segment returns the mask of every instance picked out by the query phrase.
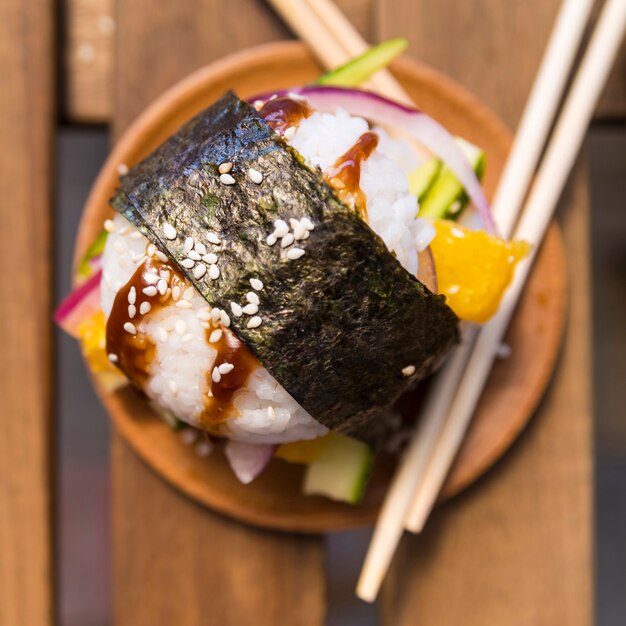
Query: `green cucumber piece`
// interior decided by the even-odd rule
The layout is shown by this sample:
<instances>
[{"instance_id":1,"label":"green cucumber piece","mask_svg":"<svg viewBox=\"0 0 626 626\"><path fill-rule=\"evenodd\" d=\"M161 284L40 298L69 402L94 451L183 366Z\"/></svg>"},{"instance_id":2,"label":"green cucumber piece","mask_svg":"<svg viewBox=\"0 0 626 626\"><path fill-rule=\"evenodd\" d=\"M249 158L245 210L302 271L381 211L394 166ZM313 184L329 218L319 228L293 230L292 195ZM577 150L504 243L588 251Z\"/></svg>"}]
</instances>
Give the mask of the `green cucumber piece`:
<instances>
[{"instance_id":1,"label":"green cucumber piece","mask_svg":"<svg viewBox=\"0 0 626 626\"><path fill-rule=\"evenodd\" d=\"M466 205L468 200L462 185L451 170L445 164L441 169L439 175L429 188L420 202L419 216L435 219L442 219L446 218L455 219ZM485 154L481 149L466 141L457 137L456 142L469 160L479 180L484 174L486 161Z\"/></svg>"},{"instance_id":2,"label":"green cucumber piece","mask_svg":"<svg viewBox=\"0 0 626 626\"><path fill-rule=\"evenodd\" d=\"M394 38L372 47L362 54L342 65L324 74L314 82L317 84L350 87L356 87L368 81L375 73L389 65L391 61L404 51L409 43L405 38Z\"/></svg>"},{"instance_id":3,"label":"green cucumber piece","mask_svg":"<svg viewBox=\"0 0 626 626\"><path fill-rule=\"evenodd\" d=\"M305 474L303 491L307 495L322 495L335 500L356 504L361 500L370 474L373 462L373 451L370 446L362 442L338 433L330 433L318 459L309 465Z\"/></svg>"},{"instance_id":4,"label":"green cucumber piece","mask_svg":"<svg viewBox=\"0 0 626 626\"><path fill-rule=\"evenodd\" d=\"M90 246L81 260L76 271L78 279L87 279L92 275L93 271L90 264L91 259L103 253L108 235L107 231L103 229L99 234L95 240Z\"/></svg>"},{"instance_id":5,"label":"green cucumber piece","mask_svg":"<svg viewBox=\"0 0 626 626\"><path fill-rule=\"evenodd\" d=\"M409 175L409 190L411 194L416 196L420 203L433 184L439 174L442 167L442 162L436 157L432 156L425 161Z\"/></svg>"}]
</instances>

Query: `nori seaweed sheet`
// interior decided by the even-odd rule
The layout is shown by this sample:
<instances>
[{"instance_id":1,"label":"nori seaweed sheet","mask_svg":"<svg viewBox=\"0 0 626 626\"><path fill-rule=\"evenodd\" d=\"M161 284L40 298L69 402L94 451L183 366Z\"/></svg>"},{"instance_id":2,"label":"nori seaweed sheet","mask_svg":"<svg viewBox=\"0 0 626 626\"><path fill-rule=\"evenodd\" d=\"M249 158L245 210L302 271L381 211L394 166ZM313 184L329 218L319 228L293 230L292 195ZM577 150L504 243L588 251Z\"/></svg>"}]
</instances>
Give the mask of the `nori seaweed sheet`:
<instances>
[{"instance_id":1,"label":"nori seaweed sheet","mask_svg":"<svg viewBox=\"0 0 626 626\"><path fill-rule=\"evenodd\" d=\"M386 426L384 416L393 402L414 383L428 374L457 338L458 319L441 296L435 295L405 270L355 210L339 201L320 173L305 166L302 157L275 134L254 108L230 92L198 115L125 176L111 204L172 259L210 304L227 310L234 330L275 378L310 414L329 428L370 441L378 439ZM309 238L295 244L307 251L299 260L289 260L279 242L271 247L265 242L275 219L300 218L307 216L316 225ZM220 278L212 281L207 274L199 280L179 264L186 256L182 245L189 235L219 255ZM237 318L230 312L230 301L245 304L252 277L262 279L265 288L259 292L261 327L247 329L248 316ZM219 181L218 165L231 161L235 185L225 185ZM165 221L177 229L178 239L168 242L161 232ZM261 185L250 181L246 172L251 166L264 174ZM216 232L223 242L219 247L206 243L207 229ZM413 364L417 371L409 377L402 375L402 368Z\"/></svg>"}]
</instances>

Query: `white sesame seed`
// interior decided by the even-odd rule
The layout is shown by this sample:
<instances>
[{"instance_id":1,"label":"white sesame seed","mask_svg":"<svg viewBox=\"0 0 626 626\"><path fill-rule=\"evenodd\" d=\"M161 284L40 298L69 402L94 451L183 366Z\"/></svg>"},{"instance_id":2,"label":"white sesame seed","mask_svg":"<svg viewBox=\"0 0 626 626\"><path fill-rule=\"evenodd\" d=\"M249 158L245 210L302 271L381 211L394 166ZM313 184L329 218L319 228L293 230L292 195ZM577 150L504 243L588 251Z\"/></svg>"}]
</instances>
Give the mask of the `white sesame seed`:
<instances>
[{"instance_id":1,"label":"white sesame seed","mask_svg":"<svg viewBox=\"0 0 626 626\"><path fill-rule=\"evenodd\" d=\"M237 303L236 302L232 302L231 301L230 306L232 312L235 317L241 317L243 313L242 307Z\"/></svg>"},{"instance_id":2,"label":"white sesame seed","mask_svg":"<svg viewBox=\"0 0 626 626\"><path fill-rule=\"evenodd\" d=\"M138 240L142 238L143 236L141 232L137 231L133 231L130 235L130 238L134 240Z\"/></svg>"},{"instance_id":3,"label":"white sesame seed","mask_svg":"<svg viewBox=\"0 0 626 626\"><path fill-rule=\"evenodd\" d=\"M288 233L282 238L281 243L281 248L285 248L289 246L294 242L295 238L293 234L292 233Z\"/></svg>"},{"instance_id":4,"label":"white sesame seed","mask_svg":"<svg viewBox=\"0 0 626 626\"><path fill-rule=\"evenodd\" d=\"M187 326L185 321L183 320L177 320L174 327L176 332L180 335L182 336L186 331Z\"/></svg>"},{"instance_id":5,"label":"white sesame seed","mask_svg":"<svg viewBox=\"0 0 626 626\"><path fill-rule=\"evenodd\" d=\"M137 332L136 328L134 324L130 322L126 322L123 326L124 330L130 334L135 335Z\"/></svg>"},{"instance_id":6,"label":"white sesame seed","mask_svg":"<svg viewBox=\"0 0 626 626\"><path fill-rule=\"evenodd\" d=\"M198 311L196 315L199 320L204 321L209 321L211 318L211 313L208 307L204 307Z\"/></svg>"},{"instance_id":7,"label":"white sesame seed","mask_svg":"<svg viewBox=\"0 0 626 626\"><path fill-rule=\"evenodd\" d=\"M186 333L181 339L181 343L187 343L193 339L194 337L193 333Z\"/></svg>"},{"instance_id":8,"label":"white sesame seed","mask_svg":"<svg viewBox=\"0 0 626 626\"><path fill-rule=\"evenodd\" d=\"M300 226L300 222L296 219L294 218L290 218L289 221L290 227L294 230Z\"/></svg>"},{"instance_id":9,"label":"white sesame seed","mask_svg":"<svg viewBox=\"0 0 626 626\"><path fill-rule=\"evenodd\" d=\"M296 240L301 240L306 238L310 235L309 234L308 230L302 224L298 223L298 224L294 229L294 236Z\"/></svg>"},{"instance_id":10,"label":"white sesame seed","mask_svg":"<svg viewBox=\"0 0 626 626\"><path fill-rule=\"evenodd\" d=\"M248 292L246 295L246 300L250 303L258 305L260 304L259 296L254 292Z\"/></svg>"},{"instance_id":11,"label":"white sesame seed","mask_svg":"<svg viewBox=\"0 0 626 626\"><path fill-rule=\"evenodd\" d=\"M217 255L213 253L208 253L202 256L202 260L206 263L210 265L215 264L217 263L218 259Z\"/></svg>"},{"instance_id":12,"label":"white sesame seed","mask_svg":"<svg viewBox=\"0 0 626 626\"><path fill-rule=\"evenodd\" d=\"M234 365L230 363L221 363L218 368L221 375L225 375L229 373L234 369Z\"/></svg>"},{"instance_id":13,"label":"white sesame seed","mask_svg":"<svg viewBox=\"0 0 626 626\"><path fill-rule=\"evenodd\" d=\"M283 135L285 139L290 140L293 138L296 132L296 127L294 126L290 126L284 131Z\"/></svg>"},{"instance_id":14,"label":"white sesame seed","mask_svg":"<svg viewBox=\"0 0 626 626\"><path fill-rule=\"evenodd\" d=\"M165 263L169 260L166 254L159 250L157 250L155 254L156 258Z\"/></svg>"},{"instance_id":15,"label":"white sesame seed","mask_svg":"<svg viewBox=\"0 0 626 626\"><path fill-rule=\"evenodd\" d=\"M289 231L289 227L287 223L282 219L278 219L274 221L275 230L274 233L277 238L281 238L285 236Z\"/></svg>"},{"instance_id":16,"label":"white sesame seed","mask_svg":"<svg viewBox=\"0 0 626 626\"><path fill-rule=\"evenodd\" d=\"M250 303L243 307L243 312L247 315L253 315L257 313L259 309L258 305L251 303Z\"/></svg>"},{"instance_id":17,"label":"white sesame seed","mask_svg":"<svg viewBox=\"0 0 626 626\"><path fill-rule=\"evenodd\" d=\"M305 216L300 219L300 223L308 230L310 231L314 230L315 227L313 223L309 218Z\"/></svg>"},{"instance_id":18,"label":"white sesame seed","mask_svg":"<svg viewBox=\"0 0 626 626\"><path fill-rule=\"evenodd\" d=\"M184 309L188 309L192 308L193 305L188 301L184 300L180 300L176 302L175 306L178 308Z\"/></svg>"},{"instance_id":19,"label":"white sesame seed","mask_svg":"<svg viewBox=\"0 0 626 626\"><path fill-rule=\"evenodd\" d=\"M193 271L193 276L197 279L201 279L205 274L207 270L206 265L202 264L204 263L200 263L195 266L195 267Z\"/></svg>"},{"instance_id":20,"label":"white sesame seed","mask_svg":"<svg viewBox=\"0 0 626 626\"><path fill-rule=\"evenodd\" d=\"M211 332L209 339L209 343L215 343L219 342L222 337L223 333L221 329L216 329Z\"/></svg>"},{"instance_id":21,"label":"white sesame seed","mask_svg":"<svg viewBox=\"0 0 626 626\"><path fill-rule=\"evenodd\" d=\"M215 264L213 264L209 266L209 276L212 280L216 280L220 276L220 272L219 267Z\"/></svg>"},{"instance_id":22,"label":"white sesame seed","mask_svg":"<svg viewBox=\"0 0 626 626\"><path fill-rule=\"evenodd\" d=\"M185 252L188 252L193 249L194 245L194 241L192 237L187 237L185 240L183 248Z\"/></svg>"},{"instance_id":23,"label":"white sesame seed","mask_svg":"<svg viewBox=\"0 0 626 626\"><path fill-rule=\"evenodd\" d=\"M118 356L115 354L112 353L108 355L109 362L116 363L118 362Z\"/></svg>"},{"instance_id":24,"label":"white sesame seed","mask_svg":"<svg viewBox=\"0 0 626 626\"><path fill-rule=\"evenodd\" d=\"M169 282L171 275L169 271L164 269L160 269L162 270L159 270L159 277L167 282Z\"/></svg>"},{"instance_id":25,"label":"white sesame seed","mask_svg":"<svg viewBox=\"0 0 626 626\"><path fill-rule=\"evenodd\" d=\"M157 289L160 294L164 296L167 291L168 287L167 281L166 281L162 278L161 277L158 281L157 285Z\"/></svg>"},{"instance_id":26,"label":"white sesame seed","mask_svg":"<svg viewBox=\"0 0 626 626\"><path fill-rule=\"evenodd\" d=\"M258 291L262 290L264 286L263 282L259 279L255 278L251 278L249 281L251 286L254 290Z\"/></svg>"},{"instance_id":27,"label":"white sesame seed","mask_svg":"<svg viewBox=\"0 0 626 626\"><path fill-rule=\"evenodd\" d=\"M129 304L135 304L136 300L136 289L133 285L131 287L128 294L128 300Z\"/></svg>"},{"instance_id":28,"label":"white sesame seed","mask_svg":"<svg viewBox=\"0 0 626 626\"><path fill-rule=\"evenodd\" d=\"M197 456L204 458L209 457L213 449L213 444L207 440L202 441L198 442L194 449Z\"/></svg>"},{"instance_id":29,"label":"white sesame seed","mask_svg":"<svg viewBox=\"0 0 626 626\"><path fill-rule=\"evenodd\" d=\"M120 229L119 234L122 236L127 236L131 231L131 227L130 225L126 225Z\"/></svg>"},{"instance_id":30,"label":"white sesame seed","mask_svg":"<svg viewBox=\"0 0 626 626\"><path fill-rule=\"evenodd\" d=\"M172 288L172 293L171 291L172 298L175 302L178 301L181 295L181 289L178 285L174 285Z\"/></svg>"},{"instance_id":31,"label":"white sesame seed","mask_svg":"<svg viewBox=\"0 0 626 626\"><path fill-rule=\"evenodd\" d=\"M151 305L149 302L145 301L140 304L139 311L141 315L146 315L151 309Z\"/></svg>"},{"instance_id":32,"label":"white sesame seed","mask_svg":"<svg viewBox=\"0 0 626 626\"><path fill-rule=\"evenodd\" d=\"M186 258L181 261L181 266L187 269L192 269L195 265L195 261L191 260L193 259Z\"/></svg>"},{"instance_id":33,"label":"white sesame seed","mask_svg":"<svg viewBox=\"0 0 626 626\"><path fill-rule=\"evenodd\" d=\"M142 293L150 297L155 296L157 293L157 289L155 286L151 285L142 289Z\"/></svg>"},{"instance_id":34,"label":"white sesame seed","mask_svg":"<svg viewBox=\"0 0 626 626\"><path fill-rule=\"evenodd\" d=\"M219 173L221 174L225 174L229 173L232 169L233 165L232 162L225 162L221 164L220 164L218 168Z\"/></svg>"},{"instance_id":35,"label":"white sesame seed","mask_svg":"<svg viewBox=\"0 0 626 626\"><path fill-rule=\"evenodd\" d=\"M111 233L115 232L116 228L114 221L110 219L106 219L104 222L104 228L107 232Z\"/></svg>"},{"instance_id":36,"label":"white sesame seed","mask_svg":"<svg viewBox=\"0 0 626 626\"><path fill-rule=\"evenodd\" d=\"M192 260L195 261L199 261L201 260L201 256L198 252L194 250L191 250L187 252L187 257Z\"/></svg>"},{"instance_id":37,"label":"white sesame seed","mask_svg":"<svg viewBox=\"0 0 626 626\"><path fill-rule=\"evenodd\" d=\"M287 258L291 260L296 260L300 258L305 254L305 250L300 248L291 248L287 253Z\"/></svg>"},{"instance_id":38,"label":"white sesame seed","mask_svg":"<svg viewBox=\"0 0 626 626\"><path fill-rule=\"evenodd\" d=\"M197 242L195 245L195 250L198 254L202 255L206 255L207 253L207 249L205 245L201 242Z\"/></svg>"},{"instance_id":39,"label":"white sesame seed","mask_svg":"<svg viewBox=\"0 0 626 626\"><path fill-rule=\"evenodd\" d=\"M176 395L178 391L178 388L176 383L174 380L170 380L168 385L169 389L172 394Z\"/></svg>"},{"instance_id":40,"label":"white sesame seed","mask_svg":"<svg viewBox=\"0 0 626 626\"><path fill-rule=\"evenodd\" d=\"M155 255L156 250L156 246L152 243L150 243L147 248L147 252L146 250L147 255L151 257Z\"/></svg>"},{"instance_id":41,"label":"white sesame seed","mask_svg":"<svg viewBox=\"0 0 626 626\"><path fill-rule=\"evenodd\" d=\"M207 235L207 239L211 244L218 245L222 242L221 241L217 234L213 232L209 232Z\"/></svg>"},{"instance_id":42,"label":"white sesame seed","mask_svg":"<svg viewBox=\"0 0 626 626\"><path fill-rule=\"evenodd\" d=\"M221 309L217 307L215 307L211 309L211 319L213 323L217 323L221 318Z\"/></svg>"},{"instance_id":43,"label":"white sesame seed","mask_svg":"<svg viewBox=\"0 0 626 626\"><path fill-rule=\"evenodd\" d=\"M263 174L259 171L251 167L248 171L248 176L251 181L256 184L260 184L263 180Z\"/></svg>"},{"instance_id":44,"label":"white sesame seed","mask_svg":"<svg viewBox=\"0 0 626 626\"><path fill-rule=\"evenodd\" d=\"M221 379L221 375L218 368L216 367L215 367L212 372L212 379L214 383L219 383Z\"/></svg>"},{"instance_id":45,"label":"white sesame seed","mask_svg":"<svg viewBox=\"0 0 626 626\"><path fill-rule=\"evenodd\" d=\"M156 285L159 279L159 276L155 273L151 272L149 273L144 275L144 280L150 285Z\"/></svg>"},{"instance_id":46,"label":"white sesame seed","mask_svg":"<svg viewBox=\"0 0 626 626\"><path fill-rule=\"evenodd\" d=\"M414 365L408 365L402 369L402 373L405 377L409 377L413 375L415 373L416 369Z\"/></svg>"},{"instance_id":47,"label":"white sesame seed","mask_svg":"<svg viewBox=\"0 0 626 626\"><path fill-rule=\"evenodd\" d=\"M182 443L186 445L190 445L194 444L197 440L198 436L198 431L192 428L187 428L181 432L180 437Z\"/></svg>"},{"instance_id":48,"label":"white sesame seed","mask_svg":"<svg viewBox=\"0 0 626 626\"><path fill-rule=\"evenodd\" d=\"M227 311L221 310L220 313L220 321L223 326L227 328L229 328L231 324L231 322L230 318L226 312Z\"/></svg>"},{"instance_id":49,"label":"white sesame seed","mask_svg":"<svg viewBox=\"0 0 626 626\"><path fill-rule=\"evenodd\" d=\"M137 310L135 305L134 304L130 304L129 306L128 304L128 315L130 319L133 319L135 317L136 313Z\"/></svg>"},{"instance_id":50,"label":"white sesame seed","mask_svg":"<svg viewBox=\"0 0 626 626\"><path fill-rule=\"evenodd\" d=\"M258 316L254 316L248 321L247 326L249 328L255 328L259 327L262 323L262 318Z\"/></svg>"},{"instance_id":51,"label":"white sesame seed","mask_svg":"<svg viewBox=\"0 0 626 626\"><path fill-rule=\"evenodd\" d=\"M175 240L177 237L177 232L175 228L170 224L168 223L164 223L163 226L163 233L166 238L170 240Z\"/></svg>"},{"instance_id":52,"label":"white sesame seed","mask_svg":"<svg viewBox=\"0 0 626 626\"><path fill-rule=\"evenodd\" d=\"M268 417L271 419L269 420L274 420L276 417L274 407L270 406L269 405L267 409Z\"/></svg>"},{"instance_id":53,"label":"white sesame seed","mask_svg":"<svg viewBox=\"0 0 626 626\"><path fill-rule=\"evenodd\" d=\"M191 287L186 288L183 294L183 298L188 301L192 301L194 293L194 288L190 286Z\"/></svg>"},{"instance_id":54,"label":"white sesame seed","mask_svg":"<svg viewBox=\"0 0 626 626\"><path fill-rule=\"evenodd\" d=\"M275 234L273 233L267 236L266 242L269 246L273 246L277 241L277 238Z\"/></svg>"},{"instance_id":55,"label":"white sesame seed","mask_svg":"<svg viewBox=\"0 0 626 626\"><path fill-rule=\"evenodd\" d=\"M235 184L235 180L230 174L226 173L220 175L220 182L223 184L227 185L231 185Z\"/></svg>"},{"instance_id":56,"label":"white sesame seed","mask_svg":"<svg viewBox=\"0 0 626 626\"><path fill-rule=\"evenodd\" d=\"M159 340L163 343L167 341L168 337L168 333L163 327L159 327L157 331L157 335Z\"/></svg>"},{"instance_id":57,"label":"white sesame seed","mask_svg":"<svg viewBox=\"0 0 626 626\"><path fill-rule=\"evenodd\" d=\"M117 171L120 176L123 176L127 174L129 170L128 166L124 163L120 163L117 167Z\"/></svg>"},{"instance_id":58,"label":"white sesame seed","mask_svg":"<svg viewBox=\"0 0 626 626\"><path fill-rule=\"evenodd\" d=\"M456 228L452 228L450 232L454 237L461 238L465 237L465 234L459 229L455 227Z\"/></svg>"}]
</instances>

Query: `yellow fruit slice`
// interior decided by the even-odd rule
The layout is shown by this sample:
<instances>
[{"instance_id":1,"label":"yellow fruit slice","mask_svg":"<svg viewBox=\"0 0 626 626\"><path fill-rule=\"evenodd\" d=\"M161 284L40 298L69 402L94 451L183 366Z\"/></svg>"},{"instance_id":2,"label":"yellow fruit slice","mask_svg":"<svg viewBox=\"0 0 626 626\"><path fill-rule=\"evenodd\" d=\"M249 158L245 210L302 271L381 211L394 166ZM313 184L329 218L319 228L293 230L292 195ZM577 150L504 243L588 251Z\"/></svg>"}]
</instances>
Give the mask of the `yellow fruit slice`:
<instances>
[{"instance_id":1,"label":"yellow fruit slice","mask_svg":"<svg viewBox=\"0 0 626 626\"><path fill-rule=\"evenodd\" d=\"M485 323L497 310L501 299L513 276L516 264L527 255L530 249L529 244L523 241L506 241L481 231L471 231L454 222L445 220L435 220L434 224L437 232L430 248L434 258L438 284L438 291L446 296L449 305L461 319L478 323Z\"/></svg>"},{"instance_id":2,"label":"yellow fruit slice","mask_svg":"<svg viewBox=\"0 0 626 626\"><path fill-rule=\"evenodd\" d=\"M317 460L320 456L329 434L315 439L291 442L280 445L275 454L276 457L292 463L309 464Z\"/></svg>"},{"instance_id":3,"label":"yellow fruit slice","mask_svg":"<svg viewBox=\"0 0 626 626\"><path fill-rule=\"evenodd\" d=\"M126 380L122 373L109 361L106 351L106 326L103 311L98 311L81 322L78 328L78 335L83 354L92 372L96 374L103 385L111 391L125 384Z\"/></svg>"}]
</instances>

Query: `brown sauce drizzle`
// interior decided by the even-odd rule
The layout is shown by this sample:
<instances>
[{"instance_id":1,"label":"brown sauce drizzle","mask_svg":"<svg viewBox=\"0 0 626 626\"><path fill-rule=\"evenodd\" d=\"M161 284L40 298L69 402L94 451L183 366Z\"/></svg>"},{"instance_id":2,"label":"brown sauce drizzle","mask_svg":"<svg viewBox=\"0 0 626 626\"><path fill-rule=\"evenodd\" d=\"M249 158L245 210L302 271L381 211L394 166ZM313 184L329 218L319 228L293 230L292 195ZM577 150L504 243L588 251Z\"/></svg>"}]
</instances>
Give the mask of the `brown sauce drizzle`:
<instances>
[{"instance_id":1,"label":"brown sauce drizzle","mask_svg":"<svg viewBox=\"0 0 626 626\"><path fill-rule=\"evenodd\" d=\"M138 327L147 317L165 307L174 305L171 295L171 287L178 286L182 292L191 286L175 266L154 258L147 258L137 269L131 278L117 293L106 327L106 352L117 357L116 364L136 387L143 389L151 374L150 368L156 352L156 346L145 333L139 332ZM198 419L201 425L208 429L237 414L232 405L232 398L235 392L245 384L251 372L260 365L247 346L231 330L209 322L206 329L206 341L217 353L213 368L207 373L208 393L205 398L205 407ZM164 270L170 273L166 294L146 295L143 291L146 287L156 286L155 277L159 277ZM212 379L212 369L226 363L234 364L234 369L223 375L217 384ZM128 296L134 286L136 294L135 315L130 318ZM220 341L209 344L210 333L218 328L222 330ZM140 314L140 304L147 301L151 304L150 312ZM135 335L124 330L124 324L131 322L138 331Z\"/></svg>"},{"instance_id":2,"label":"brown sauce drizzle","mask_svg":"<svg viewBox=\"0 0 626 626\"><path fill-rule=\"evenodd\" d=\"M360 136L356 143L331 166L325 171L324 176L329 185L336 190L341 200L349 205L357 208L363 220L367 221L367 212L365 195L360 187L361 164L373 153L379 142L378 134L368 130Z\"/></svg>"},{"instance_id":3,"label":"brown sauce drizzle","mask_svg":"<svg viewBox=\"0 0 626 626\"><path fill-rule=\"evenodd\" d=\"M222 374L219 383L212 381L212 370L207 373L208 385L211 391L205 402L205 408L199 418L200 423L205 426L214 426L237 414L232 404L232 398L236 391L244 386L249 376L260 364L247 346L229 328L221 328L222 335L219 341L209 344L217 353L213 367L214 368L226 363L234 365L234 369L226 374ZM220 326L215 326L206 330L207 344L212 331Z\"/></svg>"},{"instance_id":4,"label":"brown sauce drizzle","mask_svg":"<svg viewBox=\"0 0 626 626\"><path fill-rule=\"evenodd\" d=\"M116 364L137 387L142 388L150 376L150 366L155 354L155 346L145 333L138 332L134 335L124 330L124 325L129 322L137 328L143 319L163 307L171 297L171 287L178 285L183 291L187 285L184 278L173 264L166 263L154 258L147 258L137 269L131 278L117 293L106 325L106 348L109 355L114 354L117 358ZM154 277L165 271L169 272L170 276L168 291L163 295L158 292L151 297L143 293L143 289L157 284ZM134 286L136 294L135 306L136 314L131 318L129 312L129 293ZM151 310L144 315L139 312L141 302L150 302Z\"/></svg>"},{"instance_id":5,"label":"brown sauce drizzle","mask_svg":"<svg viewBox=\"0 0 626 626\"><path fill-rule=\"evenodd\" d=\"M313 112L313 109L303 100L286 97L278 97L266 102L259 111L260 114L271 128L281 136L288 128L292 126L296 127L302 119L308 118Z\"/></svg>"}]
</instances>

